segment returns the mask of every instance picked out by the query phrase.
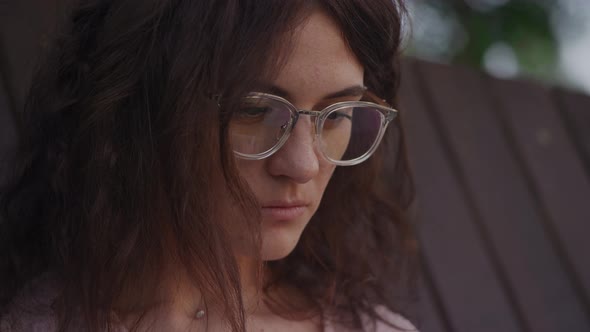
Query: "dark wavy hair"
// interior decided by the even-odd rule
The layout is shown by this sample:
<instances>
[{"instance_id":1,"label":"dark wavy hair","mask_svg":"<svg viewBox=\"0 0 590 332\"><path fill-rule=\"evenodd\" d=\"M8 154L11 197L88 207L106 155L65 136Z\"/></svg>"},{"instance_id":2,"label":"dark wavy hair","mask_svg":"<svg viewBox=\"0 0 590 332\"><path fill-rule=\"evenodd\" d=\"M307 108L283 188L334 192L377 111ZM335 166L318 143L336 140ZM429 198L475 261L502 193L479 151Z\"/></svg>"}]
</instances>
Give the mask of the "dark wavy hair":
<instances>
[{"instance_id":1,"label":"dark wavy hair","mask_svg":"<svg viewBox=\"0 0 590 332\"><path fill-rule=\"evenodd\" d=\"M111 327L111 313L123 297L131 310L146 313L170 261L184 269L203 293L206 302L218 298L224 305L227 322L233 331L246 331L238 268L223 224L218 222L225 204L236 204L244 213L240 220L253 245L260 246L257 203L244 180L238 175L227 134L228 121L235 106L230 102L250 91L261 79L271 79L279 71L289 51L293 30L313 10L323 10L338 23L348 44L365 68L365 86L394 106L399 78L400 30L404 13L402 0L287 0L201 0L88 0L74 7L34 78L20 124L23 129L10 183L2 189L0 231L0 313L6 311L25 286L49 271L61 282L54 306L61 331L72 328L74 315L92 332ZM363 313L379 320L375 305L383 305L393 311L403 312L402 303L411 280L416 247L412 229L405 214L414 197L400 117L394 122L376 154L360 166L336 168L319 208L292 253L280 261L263 262L272 277L260 284L266 293L275 286L288 285L305 294L312 306L298 307L281 297L268 299L280 315L296 311L308 316L330 307L334 319L359 328ZM229 101L221 111L211 94L221 94Z\"/></svg>"}]
</instances>

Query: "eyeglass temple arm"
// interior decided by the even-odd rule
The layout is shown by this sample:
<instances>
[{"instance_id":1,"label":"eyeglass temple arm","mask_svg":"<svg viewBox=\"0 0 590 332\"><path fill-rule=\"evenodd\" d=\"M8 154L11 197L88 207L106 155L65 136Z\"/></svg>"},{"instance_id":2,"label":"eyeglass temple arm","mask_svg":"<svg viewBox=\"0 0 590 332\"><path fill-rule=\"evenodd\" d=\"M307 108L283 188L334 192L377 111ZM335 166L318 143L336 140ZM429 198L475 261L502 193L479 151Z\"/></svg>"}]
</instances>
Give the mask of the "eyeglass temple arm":
<instances>
[{"instance_id":1,"label":"eyeglass temple arm","mask_svg":"<svg viewBox=\"0 0 590 332\"><path fill-rule=\"evenodd\" d=\"M380 98L372 92L370 90L366 90L365 93L366 96L369 97L369 101L373 102L382 106L383 106L391 108L393 107L384 99Z\"/></svg>"}]
</instances>

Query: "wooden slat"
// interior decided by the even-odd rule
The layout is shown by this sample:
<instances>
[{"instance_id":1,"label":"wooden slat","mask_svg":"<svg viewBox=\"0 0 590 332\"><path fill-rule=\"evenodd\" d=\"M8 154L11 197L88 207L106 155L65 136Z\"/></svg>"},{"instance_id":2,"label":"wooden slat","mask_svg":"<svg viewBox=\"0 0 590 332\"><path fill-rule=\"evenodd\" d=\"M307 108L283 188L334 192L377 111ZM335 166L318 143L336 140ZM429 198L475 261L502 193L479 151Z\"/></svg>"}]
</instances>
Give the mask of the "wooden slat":
<instances>
[{"instance_id":1,"label":"wooden slat","mask_svg":"<svg viewBox=\"0 0 590 332\"><path fill-rule=\"evenodd\" d=\"M416 327L419 331L438 332L446 332L451 330L445 326L437 308L432 300L432 295L427 293L431 290L423 286L421 295L422 299L420 303L420 313L418 321L416 323Z\"/></svg>"},{"instance_id":2,"label":"wooden slat","mask_svg":"<svg viewBox=\"0 0 590 332\"><path fill-rule=\"evenodd\" d=\"M401 96L402 105L401 109L404 114L410 157L413 163L418 197L418 230L426 264L431 272L433 283L448 314L448 320L454 331L458 332L511 331L522 331L521 327L510 307L509 301L496 273L482 244L480 234L473 223L474 217L471 210L465 205L466 195L459 185L450 163L445 147L441 144L437 129L428 115L424 101L427 97L415 78L416 72L405 67Z\"/></svg>"},{"instance_id":3,"label":"wooden slat","mask_svg":"<svg viewBox=\"0 0 590 332\"><path fill-rule=\"evenodd\" d=\"M420 64L421 73L426 79L427 89L432 96L438 118L444 130L444 135L450 142L462 174L462 179L468 188L471 200L477 209L479 217L488 239L494 259L500 268L507 287L512 294L515 310L521 315L530 331L545 332L564 330L590 330L586 320L583 308L556 251L541 222L543 217L530 192L521 169L493 109L493 102L482 75L477 72L460 67L425 64ZM520 98L514 94L510 100ZM504 84L503 80L495 83Z\"/></svg>"},{"instance_id":4,"label":"wooden slat","mask_svg":"<svg viewBox=\"0 0 590 332\"><path fill-rule=\"evenodd\" d=\"M420 297L418 318L416 322L416 326L420 332L450 332L453 330L448 324L446 310L441 305L439 296L435 292L432 286L432 280L430 280L430 272L425 269L424 271L424 275L421 280L419 292Z\"/></svg>"},{"instance_id":5,"label":"wooden slat","mask_svg":"<svg viewBox=\"0 0 590 332\"><path fill-rule=\"evenodd\" d=\"M577 148L580 157L583 163L587 173L590 177L590 96L557 89L556 95L558 106L559 104L560 114L563 116L567 126L566 127L570 133Z\"/></svg>"},{"instance_id":6,"label":"wooden slat","mask_svg":"<svg viewBox=\"0 0 590 332\"><path fill-rule=\"evenodd\" d=\"M590 251L590 242L588 238L588 224L590 220L590 179L558 115L554 101L543 87L516 81L506 82L493 82L491 86L499 102L499 110L512 132L515 146L523 158L523 163L530 178L538 200L543 207L548 221L546 225L555 242L556 248L563 253L562 258L573 279L577 294L586 307L586 331L590 330L590 265L587 255ZM556 295L556 301L563 301L564 297Z\"/></svg>"}]
</instances>

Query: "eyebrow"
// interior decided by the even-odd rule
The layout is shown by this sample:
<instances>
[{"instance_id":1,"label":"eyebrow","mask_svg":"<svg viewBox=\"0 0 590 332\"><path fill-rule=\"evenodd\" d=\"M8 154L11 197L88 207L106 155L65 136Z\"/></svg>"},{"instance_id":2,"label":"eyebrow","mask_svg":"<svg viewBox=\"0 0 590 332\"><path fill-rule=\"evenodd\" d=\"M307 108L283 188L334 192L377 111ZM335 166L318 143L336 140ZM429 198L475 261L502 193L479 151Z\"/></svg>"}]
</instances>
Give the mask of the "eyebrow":
<instances>
[{"instance_id":1,"label":"eyebrow","mask_svg":"<svg viewBox=\"0 0 590 332\"><path fill-rule=\"evenodd\" d=\"M330 93L322 97L321 100L333 99L343 97L355 97L363 95L367 89L364 85L356 85L355 86L351 86L335 92ZM289 100L291 96L286 90L278 86L270 84L263 84L261 87L265 92L279 96Z\"/></svg>"}]
</instances>

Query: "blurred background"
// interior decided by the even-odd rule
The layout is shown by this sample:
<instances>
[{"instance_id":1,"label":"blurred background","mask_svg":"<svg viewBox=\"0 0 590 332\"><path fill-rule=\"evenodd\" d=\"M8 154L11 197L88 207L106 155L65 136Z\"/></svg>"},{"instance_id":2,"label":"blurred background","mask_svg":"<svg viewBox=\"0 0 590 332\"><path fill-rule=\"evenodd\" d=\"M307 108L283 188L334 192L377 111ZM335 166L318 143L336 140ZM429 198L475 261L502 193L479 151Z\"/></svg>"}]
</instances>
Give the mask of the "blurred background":
<instances>
[{"instance_id":1,"label":"blurred background","mask_svg":"<svg viewBox=\"0 0 590 332\"><path fill-rule=\"evenodd\" d=\"M569 88L590 93L590 1L586 0L411 0L407 2L412 21L406 32L407 38L406 54L426 60L443 63L463 64L484 69L493 76L504 78L526 77Z\"/></svg>"},{"instance_id":2,"label":"blurred background","mask_svg":"<svg viewBox=\"0 0 590 332\"><path fill-rule=\"evenodd\" d=\"M418 233L422 258L422 279L420 302L415 321L421 331L486 332L517 332L590 331L590 267L588 263L590 220L590 43L590 0L406 0L411 19L405 26L405 61L401 81L400 106L417 193L415 225Z\"/></svg>"}]
</instances>

